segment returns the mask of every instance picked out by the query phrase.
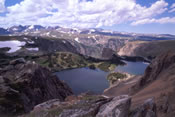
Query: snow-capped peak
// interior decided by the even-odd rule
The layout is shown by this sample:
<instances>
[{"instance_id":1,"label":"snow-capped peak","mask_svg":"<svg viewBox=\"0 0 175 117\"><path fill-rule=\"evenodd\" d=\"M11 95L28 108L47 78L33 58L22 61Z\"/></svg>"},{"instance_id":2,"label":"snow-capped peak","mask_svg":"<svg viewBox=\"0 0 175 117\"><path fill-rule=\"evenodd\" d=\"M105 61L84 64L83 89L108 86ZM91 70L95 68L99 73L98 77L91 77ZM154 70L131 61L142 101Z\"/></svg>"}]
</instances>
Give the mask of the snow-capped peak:
<instances>
[{"instance_id":1,"label":"snow-capped peak","mask_svg":"<svg viewBox=\"0 0 175 117\"><path fill-rule=\"evenodd\" d=\"M32 25L27 29L34 29L34 25Z\"/></svg>"}]
</instances>

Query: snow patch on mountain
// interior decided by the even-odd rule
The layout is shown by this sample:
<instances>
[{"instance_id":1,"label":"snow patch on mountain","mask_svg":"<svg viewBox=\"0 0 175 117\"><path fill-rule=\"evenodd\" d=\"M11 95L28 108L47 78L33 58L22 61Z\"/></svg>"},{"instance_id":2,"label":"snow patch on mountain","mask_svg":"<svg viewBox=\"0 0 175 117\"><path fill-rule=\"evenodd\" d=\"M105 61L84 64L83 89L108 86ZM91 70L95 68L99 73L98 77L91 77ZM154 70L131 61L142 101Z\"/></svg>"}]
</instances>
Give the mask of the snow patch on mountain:
<instances>
[{"instance_id":1,"label":"snow patch on mountain","mask_svg":"<svg viewBox=\"0 0 175 117\"><path fill-rule=\"evenodd\" d=\"M77 41L79 44L80 42L78 37L74 39L76 40L74 41Z\"/></svg>"}]
</instances>

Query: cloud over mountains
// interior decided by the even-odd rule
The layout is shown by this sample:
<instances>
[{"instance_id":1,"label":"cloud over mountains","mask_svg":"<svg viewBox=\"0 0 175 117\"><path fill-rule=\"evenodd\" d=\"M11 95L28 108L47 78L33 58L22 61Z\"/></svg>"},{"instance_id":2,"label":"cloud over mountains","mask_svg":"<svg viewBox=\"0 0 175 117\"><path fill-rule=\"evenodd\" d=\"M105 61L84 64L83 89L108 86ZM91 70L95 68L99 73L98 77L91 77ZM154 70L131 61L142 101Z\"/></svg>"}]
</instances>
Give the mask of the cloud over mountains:
<instances>
[{"instance_id":1,"label":"cloud over mountains","mask_svg":"<svg viewBox=\"0 0 175 117\"><path fill-rule=\"evenodd\" d=\"M168 3L163 0L159 0L148 7L142 6L135 1L137 0L95 0L91 1L81 0L25 0L20 3L6 8L6 12L7 12L6 16L0 16L0 26L7 26L23 24L23 25L32 24L38 24L46 26L49 25L62 25L70 27L74 27L87 28L92 27L111 26L115 24L128 23L132 25L136 25L150 23L175 23L175 17L164 17L157 20L155 17L167 11L172 12L175 5L168 9ZM0 12L4 12L4 0L0 0Z\"/></svg>"}]
</instances>

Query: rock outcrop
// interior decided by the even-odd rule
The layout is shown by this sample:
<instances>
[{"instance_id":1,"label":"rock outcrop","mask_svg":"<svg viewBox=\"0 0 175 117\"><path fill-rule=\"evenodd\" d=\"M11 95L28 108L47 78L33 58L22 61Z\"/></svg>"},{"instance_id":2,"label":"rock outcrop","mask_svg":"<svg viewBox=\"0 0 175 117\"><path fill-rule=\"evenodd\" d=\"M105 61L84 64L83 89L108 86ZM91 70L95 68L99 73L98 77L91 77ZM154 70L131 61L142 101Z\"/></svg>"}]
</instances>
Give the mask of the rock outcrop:
<instances>
[{"instance_id":1,"label":"rock outcrop","mask_svg":"<svg viewBox=\"0 0 175 117\"><path fill-rule=\"evenodd\" d=\"M0 48L0 53L4 53L9 51L11 48L7 47L3 47L5 48Z\"/></svg>"},{"instance_id":2,"label":"rock outcrop","mask_svg":"<svg viewBox=\"0 0 175 117\"><path fill-rule=\"evenodd\" d=\"M133 86L134 91L135 90L138 90L139 88L139 90L147 85L152 82L159 78L159 76L161 73L162 72L170 67L175 64L175 53L169 52L162 54L152 61L150 65L146 68L145 73L143 77L141 79L137 84L138 85Z\"/></svg>"},{"instance_id":3,"label":"rock outcrop","mask_svg":"<svg viewBox=\"0 0 175 117\"><path fill-rule=\"evenodd\" d=\"M103 48L102 54L102 58L107 59L111 59L113 55L114 53L115 55L115 51L109 48Z\"/></svg>"},{"instance_id":4,"label":"rock outcrop","mask_svg":"<svg viewBox=\"0 0 175 117\"><path fill-rule=\"evenodd\" d=\"M102 105L107 103L111 101L111 98L106 98L102 96L98 95L80 94L82 95L76 96L71 96L67 98L65 102L61 102L58 100L51 100L47 102L45 102L36 106L35 107L33 111L29 114L22 116L23 117L28 117L32 116L33 117L95 117L95 116L98 112L99 109Z\"/></svg>"},{"instance_id":5,"label":"rock outcrop","mask_svg":"<svg viewBox=\"0 0 175 117\"><path fill-rule=\"evenodd\" d=\"M98 117L128 117L129 113L130 106L131 104L131 98L126 95L122 95L122 96L115 97L113 100L108 103L107 103L100 107L100 109L97 115L95 116Z\"/></svg>"},{"instance_id":6,"label":"rock outcrop","mask_svg":"<svg viewBox=\"0 0 175 117\"><path fill-rule=\"evenodd\" d=\"M52 53L58 51L68 52L77 53L76 49L69 41L62 39L57 39L59 40L54 39L50 39L39 37L38 36L36 40L35 38L37 37L33 37L32 40L36 43L34 44L27 45L30 47L38 47L40 51L42 51L46 53Z\"/></svg>"},{"instance_id":7,"label":"rock outcrop","mask_svg":"<svg viewBox=\"0 0 175 117\"><path fill-rule=\"evenodd\" d=\"M72 95L72 92L70 88L64 83L59 80L57 76L53 75L47 68L44 68L33 62L27 62L22 58L11 61L9 65L4 68L0 70L0 113L15 113L28 112L33 109L34 106L41 103L51 99L58 99L62 102L67 96Z\"/></svg>"},{"instance_id":8,"label":"rock outcrop","mask_svg":"<svg viewBox=\"0 0 175 117\"><path fill-rule=\"evenodd\" d=\"M31 117L29 116L36 117L128 117L129 113L130 103L131 105L131 99L130 97L126 95L120 96L113 98L108 98L98 95L82 94L78 96L73 96L69 97L69 99L64 102L60 102L59 100L51 100L41 104L37 105L31 113L27 115L21 116L24 117Z\"/></svg>"},{"instance_id":9,"label":"rock outcrop","mask_svg":"<svg viewBox=\"0 0 175 117\"><path fill-rule=\"evenodd\" d=\"M144 75L135 85L131 87L132 97L133 100L131 108L139 107L138 106L139 104L145 100L152 97L155 99L155 103L157 108L157 116L160 117L171 117L175 116L175 99L173 98L175 95L175 72L175 53L173 52L168 52L159 56L155 59L152 62L147 68Z\"/></svg>"},{"instance_id":10,"label":"rock outcrop","mask_svg":"<svg viewBox=\"0 0 175 117\"><path fill-rule=\"evenodd\" d=\"M155 100L152 98L148 99L144 102L144 104L140 106L131 112L130 117L157 117L157 115L156 110L157 112L156 107Z\"/></svg>"}]
</instances>

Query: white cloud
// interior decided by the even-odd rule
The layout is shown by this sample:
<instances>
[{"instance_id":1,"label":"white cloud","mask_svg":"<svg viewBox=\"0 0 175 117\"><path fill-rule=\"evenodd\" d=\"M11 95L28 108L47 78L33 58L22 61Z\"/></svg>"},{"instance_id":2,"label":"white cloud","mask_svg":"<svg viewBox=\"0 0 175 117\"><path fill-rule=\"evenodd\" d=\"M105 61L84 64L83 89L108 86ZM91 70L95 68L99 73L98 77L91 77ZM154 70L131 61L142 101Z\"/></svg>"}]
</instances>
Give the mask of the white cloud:
<instances>
[{"instance_id":1,"label":"white cloud","mask_svg":"<svg viewBox=\"0 0 175 117\"><path fill-rule=\"evenodd\" d=\"M5 4L4 6L5 3L5 0L0 0L0 13L4 12L5 8Z\"/></svg>"},{"instance_id":2,"label":"white cloud","mask_svg":"<svg viewBox=\"0 0 175 117\"><path fill-rule=\"evenodd\" d=\"M160 14L164 13L167 9L168 4L164 0L160 0L154 3L149 7L142 6L136 3L136 0L96 0L90 1L82 0L80 3L80 0L25 0L19 4L9 7L7 9L9 13L4 18L0 17L0 25L5 26L17 25L22 24L24 25L29 24L52 25L60 25L70 27L80 27L85 28L94 27L107 26L111 26L115 24L119 24L125 22L133 22L132 24L134 24L134 22L137 22L147 19L151 19Z\"/></svg>"},{"instance_id":3,"label":"white cloud","mask_svg":"<svg viewBox=\"0 0 175 117\"><path fill-rule=\"evenodd\" d=\"M132 23L131 25L137 25L144 24L157 23L163 24L168 23L175 23L175 17L169 18L171 17L165 17L163 18L157 19L151 18L153 19L144 19L133 22Z\"/></svg>"},{"instance_id":4,"label":"white cloud","mask_svg":"<svg viewBox=\"0 0 175 117\"><path fill-rule=\"evenodd\" d=\"M173 3L171 7L171 8L175 8L175 3Z\"/></svg>"},{"instance_id":5,"label":"white cloud","mask_svg":"<svg viewBox=\"0 0 175 117\"><path fill-rule=\"evenodd\" d=\"M175 3L173 4L172 4L170 8L172 9L168 11L170 12L169 13L175 12Z\"/></svg>"},{"instance_id":6,"label":"white cloud","mask_svg":"<svg viewBox=\"0 0 175 117\"><path fill-rule=\"evenodd\" d=\"M170 10L169 13L175 12L175 8L174 8Z\"/></svg>"}]
</instances>

